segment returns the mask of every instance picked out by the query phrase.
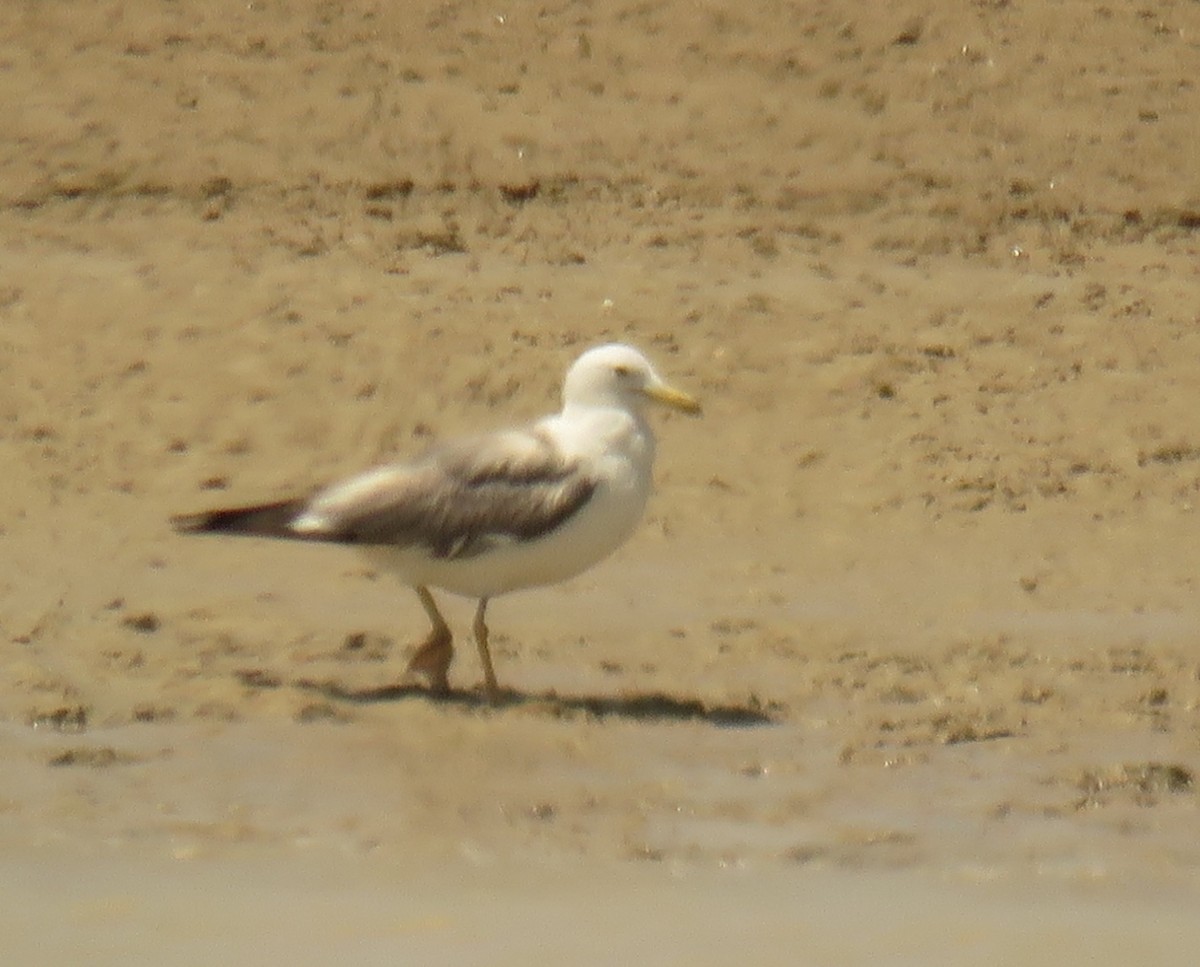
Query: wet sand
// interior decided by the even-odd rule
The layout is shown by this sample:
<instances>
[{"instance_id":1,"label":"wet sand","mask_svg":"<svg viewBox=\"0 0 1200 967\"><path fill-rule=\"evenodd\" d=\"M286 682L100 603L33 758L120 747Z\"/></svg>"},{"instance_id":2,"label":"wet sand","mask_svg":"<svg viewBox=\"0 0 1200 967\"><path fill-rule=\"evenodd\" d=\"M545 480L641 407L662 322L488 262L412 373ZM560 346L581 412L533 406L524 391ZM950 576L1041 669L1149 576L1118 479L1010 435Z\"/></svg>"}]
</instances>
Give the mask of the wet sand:
<instances>
[{"instance_id":1,"label":"wet sand","mask_svg":"<svg viewBox=\"0 0 1200 967\"><path fill-rule=\"evenodd\" d=\"M746 960L766 965L883 962L907 964L1017 963L1033 965L1135 963L1184 964L1200 937L1192 903L1122 894L1118 918L1108 901L1039 884L1016 891L1008 884L952 885L922 872L822 871L803 876L779 869L748 871L591 864L584 878L574 866L385 871L345 857L288 860L250 848L228 862L179 865L161 860L103 864L103 880L80 878L78 864L44 857L13 869L23 877L21 892L0 886L0 896L30 912L18 930L10 920L0 931L6 952L32 964L79 958L85 935L87 963L101 965L141 962L199 964L218 956L232 963L260 963L269 958L296 964L419 962L438 965L479 959L502 965L564 961L575 963L723 964Z\"/></svg>"},{"instance_id":2,"label":"wet sand","mask_svg":"<svg viewBox=\"0 0 1200 967\"><path fill-rule=\"evenodd\" d=\"M231 3L168 6L128 1L6 6L0 13L0 82L11 111L0 158L0 525L0 844L0 896L26 913L0 940L30 963L95 953L92 963L252 961L267 949L300 963L479 957L710 963L839 962L1191 963L1200 880L1200 541L1195 540L1200 461L1194 390L1200 383L1200 95L1193 80L1200 26L1195 5L952 9L823 2L749 13L734 5L596 5L509 12L475 4ZM424 617L413 595L341 550L178 538L170 514L285 495L454 435L551 410L564 366L588 343L634 341L707 406L704 421L661 418L658 490L643 529L610 561L571 583L495 601L493 650L507 699L495 710L481 701L467 602L447 602L461 648L445 703L397 684Z\"/></svg>"}]
</instances>

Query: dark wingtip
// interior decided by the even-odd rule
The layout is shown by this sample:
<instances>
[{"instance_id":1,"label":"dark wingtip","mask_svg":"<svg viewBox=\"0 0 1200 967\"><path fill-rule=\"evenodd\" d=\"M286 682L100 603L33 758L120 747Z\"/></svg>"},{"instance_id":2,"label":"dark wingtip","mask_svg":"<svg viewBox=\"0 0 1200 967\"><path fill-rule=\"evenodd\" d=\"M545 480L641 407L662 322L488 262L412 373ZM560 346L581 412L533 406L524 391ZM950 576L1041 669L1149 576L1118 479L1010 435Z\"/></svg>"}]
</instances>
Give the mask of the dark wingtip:
<instances>
[{"instance_id":1,"label":"dark wingtip","mask_svg":"<svg viewBox=\"0 0 1200 967\"><path fill-rule=\"evenodd\" d=\"M212 530L213 512L200 512L175 515L170 518L170 524L177 533L201 533Z\"/></svg>"},{"instance_id":2,"label":"dark wingtip","mask_svg":"<svg viewBox=\"0 0 1200 967\"><path fill-rule=\"evenodd\" d=\"M169 521L176 532L185 534L206 533L222 533L295 538L300 536L291 531L290 524L306 504L303 500L293 499L268 504L237 508L219 509L172 516Z\"/></svg>"}]
</instances>

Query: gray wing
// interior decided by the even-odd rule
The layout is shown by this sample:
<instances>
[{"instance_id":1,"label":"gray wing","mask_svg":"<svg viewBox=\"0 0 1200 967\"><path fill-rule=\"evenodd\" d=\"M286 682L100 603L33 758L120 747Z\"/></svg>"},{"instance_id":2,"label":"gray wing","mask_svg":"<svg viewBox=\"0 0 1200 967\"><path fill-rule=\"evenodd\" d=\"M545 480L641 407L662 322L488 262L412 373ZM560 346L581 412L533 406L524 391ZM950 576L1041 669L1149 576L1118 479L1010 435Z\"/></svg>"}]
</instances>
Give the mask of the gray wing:
<instances>
[{"instance_id":1,"label":"gray wing","mask_svg":"<svg viewBox=\"0 0 1200 967\"><path fill-rule=\"evenodd\" d=\"M416 463L383 468L361 475L318 494L290 525L297 534L314 539L348 543L421 547L440 558L463 558L483 553L498 544L533 540L550 533L583 508L596 490L597 482L574 461L564 458L547 435L528 429L468 440L434 451Z\"/></svg>"}]
</instances>

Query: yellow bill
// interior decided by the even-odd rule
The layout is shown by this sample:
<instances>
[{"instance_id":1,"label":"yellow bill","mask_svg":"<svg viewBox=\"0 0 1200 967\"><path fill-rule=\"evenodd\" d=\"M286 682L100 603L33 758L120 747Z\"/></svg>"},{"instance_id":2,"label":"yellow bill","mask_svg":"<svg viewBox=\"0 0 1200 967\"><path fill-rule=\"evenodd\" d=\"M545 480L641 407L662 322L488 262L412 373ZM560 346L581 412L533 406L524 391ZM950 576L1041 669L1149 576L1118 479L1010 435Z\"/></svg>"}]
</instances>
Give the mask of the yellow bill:
<instances>
[{"instance_id":1,"label":"yellow bill","mask_svg":"<svg viewBox=\"0 0 1200 967\"><path fill-rule=\"evenodd\" d=\"M644 391L646 395L655 401L690 414L697 415L702 412L701 404L692 396L665 383L658 383L646 387Z\"/></svg>"}]
</instances>

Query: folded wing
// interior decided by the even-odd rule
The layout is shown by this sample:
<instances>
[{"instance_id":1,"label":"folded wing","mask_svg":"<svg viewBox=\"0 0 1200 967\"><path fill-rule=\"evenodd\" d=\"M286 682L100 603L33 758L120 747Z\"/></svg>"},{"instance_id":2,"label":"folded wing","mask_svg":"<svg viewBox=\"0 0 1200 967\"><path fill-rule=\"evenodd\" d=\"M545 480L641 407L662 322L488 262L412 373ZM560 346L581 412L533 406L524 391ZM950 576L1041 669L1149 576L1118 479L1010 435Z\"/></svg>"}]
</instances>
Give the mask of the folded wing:
<instances>
[{"instance_id":1,"label":"folded wing","mask_svg":"<svg viewBox=\"0 0 1200 967\"><path fill-rule=\"evenodd\" d=\"M214 532L356 544L420 547L436 558L471 558L499 544L535 540L552 532L584 507L595 492L597 481L583 472L575 461L564 458L550 438L533 428L469 440L434 451L416 463L378 468L323 490L311 498L208 512L175 519L176 528L188 532Z\"/></svg>"}]
</instances>

